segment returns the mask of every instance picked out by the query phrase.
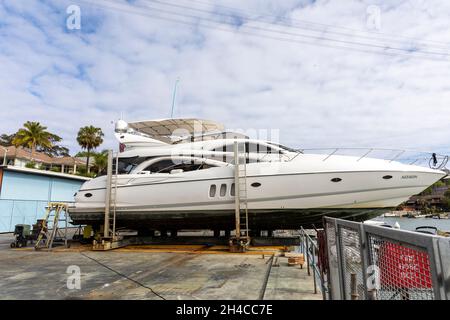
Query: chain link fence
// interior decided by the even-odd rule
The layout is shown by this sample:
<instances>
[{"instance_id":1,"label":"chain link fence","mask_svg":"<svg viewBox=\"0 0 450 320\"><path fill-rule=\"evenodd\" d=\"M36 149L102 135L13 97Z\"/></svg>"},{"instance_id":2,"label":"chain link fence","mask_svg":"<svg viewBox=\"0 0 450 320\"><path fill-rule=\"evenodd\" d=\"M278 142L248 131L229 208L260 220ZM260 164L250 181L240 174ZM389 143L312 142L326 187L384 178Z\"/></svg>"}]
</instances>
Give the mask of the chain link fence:
<instances>
[{"instance_id":1,"label":"chain link fence","mask_svg":"<svg viewBox=\"0 0 450 320\"><path fill-rule=\"evenodd\" d=\"M363 272L360 242L360 236L358 231L343 226L339 227L341 236L340 240L342 251L341 262L344 269L343 277L345 288L346 299L350 300L352 292L351 290L352 274L354 275L356 291L352 293L358 297L365 297L364 286Z\"/></svg>"},{"instance_id":2,"label":"chain link fence","mask_svg":"<svg viewBox=\"0 0 450 320\"><path fill-rule=\"evenodd\" d=\"M436 236L370 225L326 217L324 222L329 266L327 274L330 294L332 299L354 300L361 299L388 300L445 300L450 298L450 239Z\"/></svg>"}]
</instances>

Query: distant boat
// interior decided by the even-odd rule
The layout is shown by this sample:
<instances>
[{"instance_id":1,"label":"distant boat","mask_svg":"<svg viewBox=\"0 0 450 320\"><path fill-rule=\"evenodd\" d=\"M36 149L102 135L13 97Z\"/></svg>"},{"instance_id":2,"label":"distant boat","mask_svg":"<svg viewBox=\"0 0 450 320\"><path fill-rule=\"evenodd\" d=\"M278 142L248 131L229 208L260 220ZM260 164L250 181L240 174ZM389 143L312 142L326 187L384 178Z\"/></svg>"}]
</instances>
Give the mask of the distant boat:
<instances>
[{"instance_id":1,"label":"distant boat","mask_svg":"<svg viewBox=\"0 0 450 320\"><path fill-rule=\"evenodd\" d=\"M446 237L450 237L450 232L444 231L437 228L433 226L419 226L421 227L417 227L415 231L418 232L432 235L436 235Z\"/></svg>"},{"instance_id":2,"label":"distant boat","mask_svg":"<svg viewBox=\"0 0 450 320\"><path fill-rule=\"evenodd\" d=\"M393 212L388 212L384 214L384 217L399 217L399 215L397 213Z\"/></svg>"}]
</instances>

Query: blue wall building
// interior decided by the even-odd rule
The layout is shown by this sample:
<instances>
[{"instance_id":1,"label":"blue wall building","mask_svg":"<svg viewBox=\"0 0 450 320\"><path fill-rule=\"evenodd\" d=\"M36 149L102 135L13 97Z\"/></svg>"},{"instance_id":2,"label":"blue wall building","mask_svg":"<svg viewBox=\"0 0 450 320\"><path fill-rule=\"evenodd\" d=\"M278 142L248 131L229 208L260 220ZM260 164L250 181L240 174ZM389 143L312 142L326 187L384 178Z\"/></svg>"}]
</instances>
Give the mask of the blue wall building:
<instances>
[{"instance_id":1,"label":"blue wall building","mask_svg":"<svg viewBox=\"0 0 450 320\"><path fill-rule=\"evenodd\" d=\"M37 219L43 218L45 214L45 208L48 202L65 202L69 203L74 201L74 195L88 178L81 177L72 175L46 171L7 166L5 167L0 167L0 232L9 232L13 231L16 224L31 224L35 223Z\"/></svg>"}]
</instances>

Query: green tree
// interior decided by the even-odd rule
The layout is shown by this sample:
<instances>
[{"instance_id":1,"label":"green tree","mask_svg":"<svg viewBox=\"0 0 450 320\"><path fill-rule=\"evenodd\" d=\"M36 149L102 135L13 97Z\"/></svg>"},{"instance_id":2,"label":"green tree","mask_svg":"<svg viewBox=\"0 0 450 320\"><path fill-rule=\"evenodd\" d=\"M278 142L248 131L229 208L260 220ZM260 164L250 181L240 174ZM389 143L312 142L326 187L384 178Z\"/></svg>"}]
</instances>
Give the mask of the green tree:
<instances>
[{"instance_id":1,"label":"green tree","mask_svg":"<svg viewBox=\"0 0 450 320\"><path fill-rule=\"evenodd\" d=\"M434 184L430 186L419 195L431 195L436 188L438 188L446 186L446 183L440 180Z\"/></svg>"},{"instance_id":2,"label":"green tree","mask_svg":"<svg viewBox=\"0 0 450 320\"><path fill-rule=\"evenodd\" d=\"M91 151L99 146L103 143L103 137L104 135L101 128L97 128L91 125L92 126L87 126L80 128L79 133L78 131L77 141L82 148L87 150L86 159L87 157L86 163L87 173L90 173L89 162Z\"/></svg>"},{"instance_id":3,"label":"green tree","mask_svg":"<svg viewBox=\"0 0 450 320\"><path fill-rule=\"evenodd\" d=\"M98 174L99 174L107 167L108 161L108 152L107 150L103 150L103 151L94 155L95 163L95 167L96 169Z\"/></svg>"},{"instance_id":4,"label":"green tree","mask_svg":"<svg viewBox=\"0 0 450 320\"><path fill-rule=\"evenodd\" d=\"M87 151L80 151L76 153L75 157L86 157L87 155Z\"/></svg>"},{"instance_id":5,"label":"green tree","mask_svg":"<svg viewBox=\"0 0 450 320\"><path fill-rule=\"evenodd\" d=\"M62 138L55 134L50 134L50 138L52 145L51 147L39 146L36 151L42 152L52 157L66 156L70 156L69 151L69 149L65 147L57 145L57 143L61 142Z\"/></svg>"},{"instance_id":6,"label":"green tree","mask_svg":"<svg viewBox=\"0 0 450 320\"><path fill-rule=\"evenodd\" d=\"M37 147L50 148L53 146L52 141L52 134L47 131L47 127L43 126L38 122L33 122L27 121L19 131L15 135L12 141L13 145L17 146L21 146L30 148L30 157L32 162L33 157Z\"/></svg>"}]
</instances>

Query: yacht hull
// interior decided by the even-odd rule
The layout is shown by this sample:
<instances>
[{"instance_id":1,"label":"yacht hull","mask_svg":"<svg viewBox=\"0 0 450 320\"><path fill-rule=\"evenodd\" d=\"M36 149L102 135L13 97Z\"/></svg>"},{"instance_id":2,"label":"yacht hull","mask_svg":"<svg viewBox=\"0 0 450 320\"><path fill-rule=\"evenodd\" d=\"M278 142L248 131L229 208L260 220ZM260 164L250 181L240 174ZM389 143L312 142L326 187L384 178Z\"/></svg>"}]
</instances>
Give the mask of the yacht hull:
<instances>
[{"instance_id":1,"label":"yacht hull","mask_svg":"<svg viewBox=\"0 0 450 320\"><path fill-rule=\"evenodd\" d=\"M247 179L248 197L249 227L256 230L297 229L314 225L321 226L323 216L329 216L364 221L382 214L394 208L414 195L419 193L443 177L443 173L435 172L401 171L375 171L371 172L326 172L310 174L249 175ZM162 229L215 229L230 230L234 228L234 214L235 199L231 192L234 180L229 176L230 172L221 172L226 177L191 180L189 175L166 177L156 175L142 176L120 182L117 191L116 226L133 229L142 228L158 230ZM74 224L86 224L101 225L104 220L104 209L105 189L100 182L95 185L89 184L78 191L76 204L68 212ZM211 185L216 185L213 197L211 193ZM338 176L343 180L339 182L331 181ZM84 198L88 193L90 198ZM392 179L383 179L387 176Z\"/></svg>"}]
</instances>

